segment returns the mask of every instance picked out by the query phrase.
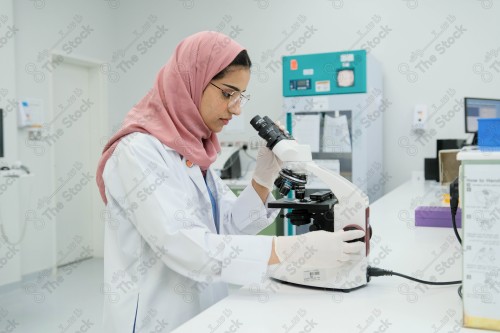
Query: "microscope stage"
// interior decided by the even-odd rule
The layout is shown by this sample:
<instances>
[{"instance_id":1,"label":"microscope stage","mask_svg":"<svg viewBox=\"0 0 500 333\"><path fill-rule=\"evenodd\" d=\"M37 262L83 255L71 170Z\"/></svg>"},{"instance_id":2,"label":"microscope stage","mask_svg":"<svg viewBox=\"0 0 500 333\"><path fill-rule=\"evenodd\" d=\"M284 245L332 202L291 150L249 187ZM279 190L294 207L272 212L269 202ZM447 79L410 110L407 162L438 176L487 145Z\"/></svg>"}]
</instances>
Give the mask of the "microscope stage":
<instances>
[{"instance_id":1,"label":"microscope stage","mask_svg":"<svg viewBox=\"0 0 500 333\"><path fill-rule=\"evenodd\" d=\"M307 209L310 211L323 211L332 210L332 207L339 201L335 198L334 198L319 202L308 199L306 201L302 202L297 199L287 198L281 198L281 199L268 203L268 208L276 208L299 209Z\"/></svg>"}]
</instances>

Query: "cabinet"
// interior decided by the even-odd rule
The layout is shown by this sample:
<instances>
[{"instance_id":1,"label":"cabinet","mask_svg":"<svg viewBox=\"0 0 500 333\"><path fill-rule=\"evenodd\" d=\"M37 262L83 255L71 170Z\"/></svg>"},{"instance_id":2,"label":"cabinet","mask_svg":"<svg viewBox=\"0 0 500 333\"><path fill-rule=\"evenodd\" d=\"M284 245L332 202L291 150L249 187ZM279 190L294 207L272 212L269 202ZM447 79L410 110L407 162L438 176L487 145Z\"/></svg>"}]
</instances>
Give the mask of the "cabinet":
<instances>
[{"instance_id":1,"label":"cabinet","mask_svg":"<svg viewBox=\"0 0 500 333\"><path fill-rule=\"evenodd\" d=\"M287 128L299 143L310 144L314 161L338 161L340 174L355 184L368 195L371 203L384 194L384 186L388 179L383 166L383 115L391 104L383 95L383 82L381 66L372 55L363 50L347 51L317 54L297 55L283 57L283 113L286 118Z\"/></svg>"}]
</instances>

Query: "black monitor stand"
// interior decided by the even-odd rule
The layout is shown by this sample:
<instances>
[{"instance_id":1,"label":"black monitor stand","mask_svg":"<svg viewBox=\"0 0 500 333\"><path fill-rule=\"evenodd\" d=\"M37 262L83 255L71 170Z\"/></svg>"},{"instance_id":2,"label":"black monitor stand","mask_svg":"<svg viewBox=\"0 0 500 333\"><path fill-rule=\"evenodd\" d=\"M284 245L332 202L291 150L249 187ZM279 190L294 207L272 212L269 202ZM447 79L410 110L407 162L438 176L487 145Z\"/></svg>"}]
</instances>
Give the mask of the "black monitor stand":
<instances>
[{"instance_id":1,"label":"black monitor stand","mask_svg":"<svg viewBox=\"0 0 500 333\"><path fill-rule=\"evenodd\" d=\"M477 146L478 144L478 136L477 132L475 132L473 138L471 145L473 146Z\"/></svg>"}]
</instances>

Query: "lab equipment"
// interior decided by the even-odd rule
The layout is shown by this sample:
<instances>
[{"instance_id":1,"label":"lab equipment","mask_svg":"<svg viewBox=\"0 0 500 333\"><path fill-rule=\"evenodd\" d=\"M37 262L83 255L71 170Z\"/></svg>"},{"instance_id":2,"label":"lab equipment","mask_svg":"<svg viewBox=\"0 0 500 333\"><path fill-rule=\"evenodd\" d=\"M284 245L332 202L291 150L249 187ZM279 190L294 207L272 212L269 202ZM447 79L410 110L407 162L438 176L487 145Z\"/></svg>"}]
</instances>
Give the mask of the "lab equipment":
<instances>
[{"instance_id":1,"label":"lab equipment","mask_svg":"<svg viewBox=\"0 0 500 333\"><path fill-rule=\"evenodd\" d=\"M472 141L472 145L477 145L478 141L478 118L500 118L500 99L492 99L478 98L465 97L464 102L465 130L466 133L475 133Z\"/></svg>"},{"instance_id":2,"label":"lab equipment","mask_svg":"<svg viewBox=\"0 0 500 333\"><path fill-rule=\"evenodd\" d=\"M351 230L364 230L365 236L361 239L365 244L361 260L333 268L311 267L306 264L297 266L292 270L280 264L272 273L273 277L286 282L309 286L345 290L350 290L358 288L368 283L367 270L367 259L370 249L371 228L369 222L369 199L358 187L343 177L319 166L313 161L310 146L300 144L290 135L281 131L268 117L255 116L251 121L252 126L258 131L260 137L266 140L266 146L284 163L279 178L274 182L282 195L286 195L293 190L296 198L284 198L268 203L268 208L292 209L285 215L294 225L309 225L309 231L323 230L328 231ZM308 198L305 194L308 173L314 174L325 183L328 190L324 190L311 194Z\"/></svg>"},{"instance_id":3,"label":"lab equipment","mask_svg":"<svg viewBox=\"0 0 500 333\"><path fill-rule=\"evenodd\" d=\"M241 161L239 153L241 148L233 146L228 146L226 147L221 147L221 151L217 159L212 165L214 171L220 175L221 179L235 179L241 177Z\"/></svg>"},{"instance_id":4,"label":"lab equipment","mask_svg":"<svg viewBox=\"0 0 500 333\"><path fill-rule=\"evenodd\" d=\"M367 59L365 50L354 50L352 51L303 55L287 56L283 57L284 62L283 79L283 93L285 97L302 96L310 96L340 94L365 93L367 88L366 82L367 78L367 74L366 67Z\"/></svg>"},{"instance_id":5,"label":"lab equipment","mask_svg":"<svg viewBox=\"0 0 500 333\"><path fill-rule=\"evenodd\" d=\"M466 147L456 156L461 162L459 182L459 190L462 213L462 243L464 247L463 254L463 326L500 331L500 313L497 308L500 301L500 226L499 220L500 216L500 152L494 151L483 151Z\"/></svg>"},{"instance_id":6,"label":"lab equipment","mask_svg":"<svg viewBox=\"0 0 500 333\"><path fill-rule=\"evenodd\" d=\"M341 175L362 190L373 201L382 196L387 178L384 174L383 159L383 115L392 103L384 98L381 66L372 55L363 50L349 50L351 51L285 56L283 58L283 93L284 99L283 110L286 115L288 131L302 143L319 143L312 145L312 156L314 160L335 160L339 161ZM319 123L317 130L310 128L312 123ZM293 227L287 233L294 234ZM299 233L303 230L298 228L295 233Z\"/></svg>"}]
</instances>

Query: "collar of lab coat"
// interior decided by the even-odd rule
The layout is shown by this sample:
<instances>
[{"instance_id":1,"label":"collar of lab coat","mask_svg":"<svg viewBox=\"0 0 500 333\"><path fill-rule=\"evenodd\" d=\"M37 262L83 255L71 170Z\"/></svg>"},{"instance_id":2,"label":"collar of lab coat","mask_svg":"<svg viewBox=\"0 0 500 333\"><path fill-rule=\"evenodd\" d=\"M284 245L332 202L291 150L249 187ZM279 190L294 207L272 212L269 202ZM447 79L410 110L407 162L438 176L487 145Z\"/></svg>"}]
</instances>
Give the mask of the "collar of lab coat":
<instances>
[{"instance_id":1,"label":"collar of lab coat","mask_svg":"<svg viewBox=\"0 0 500 333\"><path fill-rule=\"evenodd\" d=\"M199 166L193 163L191 167L188 167L187 161L185 157L182 157L182 164L186 169L189 176L194 183L197 187L198 189L203 195L206 200L206 201L210 201L209 195L207 189L207 187Z\"/></svg>"}]
</instances>

